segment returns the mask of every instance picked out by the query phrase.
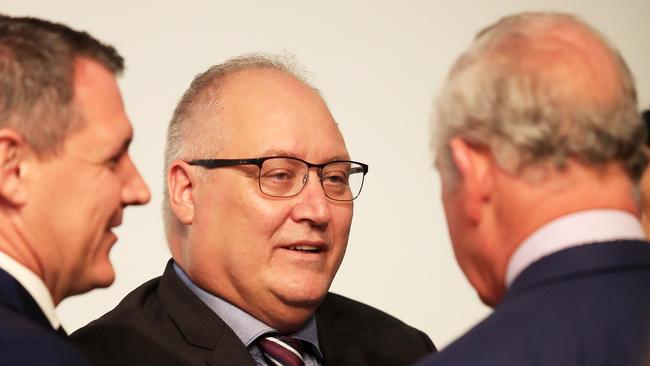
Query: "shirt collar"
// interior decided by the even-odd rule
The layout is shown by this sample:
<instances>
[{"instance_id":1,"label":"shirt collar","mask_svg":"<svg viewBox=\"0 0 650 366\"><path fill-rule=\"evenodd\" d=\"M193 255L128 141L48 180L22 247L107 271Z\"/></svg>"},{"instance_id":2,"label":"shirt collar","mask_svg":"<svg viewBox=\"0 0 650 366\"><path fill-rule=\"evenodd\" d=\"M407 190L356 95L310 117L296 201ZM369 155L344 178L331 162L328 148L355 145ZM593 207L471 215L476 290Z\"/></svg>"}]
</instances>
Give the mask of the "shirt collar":
<instances>
[{"instance_id":1,"label":"shirt collar","mask_svg":"<svg viewBox=\"0 0 650 366\"><path fill-rule=\"evenodd\" d=\"M583 211L560 217L546 224L531 234L514 252L507 266L506 279L506 287L510 286L517 276L527 267L534 262L555 252L572 247L600 242L627 239L644 239L644 233L638 218L628 212L610 209L599 209Z\"/></svg>"},{"instance_id":2,"label":"shirt collar","mask_svg":"<svg viewBox=\"0 0 650 366\"><path fill-rule=\"evenodd\" d=\"M244 311L224 300L200 288L195 284L191 280L183 270L174 261L173 266L176 273L184 284L221 318L234 332L243 343L247 347L251 346L261 335L269 333L278 333L277 331ZM316 320L313 315L307 322L304 327L290 336L309 343L321 354L318 340Z\"/></svg>"},{"instance_id":3,"label":"shirt collar","mask_svg":"<svg viewBox=\"0 0 650 366\"><path fill-rule=\"evenodd\" d=\"M40 278L26 267L9 256L0 251L0 267L14 278L31 296L45 315L54 329L60 328L60 322L56 314L54 302L51 295L41 278Z\"/></svg>"}]
</instances>

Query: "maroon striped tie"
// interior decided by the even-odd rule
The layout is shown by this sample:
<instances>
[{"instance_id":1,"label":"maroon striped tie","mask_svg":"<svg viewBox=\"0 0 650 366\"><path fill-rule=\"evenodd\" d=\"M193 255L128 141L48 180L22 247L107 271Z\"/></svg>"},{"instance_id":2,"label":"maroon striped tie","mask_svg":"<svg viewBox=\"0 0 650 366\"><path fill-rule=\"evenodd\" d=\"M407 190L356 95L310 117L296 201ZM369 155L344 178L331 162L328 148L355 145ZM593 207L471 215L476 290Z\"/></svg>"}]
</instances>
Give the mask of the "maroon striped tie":
<instances>
[{"instance_id":1,"label":"maroon striped tie","mask_svg":"<svg viewBox=\"0 0 650 366\"><path fill-rule=\"evenodd\" d=\"M303 345L301 340L289 337L273 336L267 336L267 337L259 339L257 344L266 358L272 362L271 364L275 366L304 366L304 360L302 356Z\"/></svg>"}]
</instances>

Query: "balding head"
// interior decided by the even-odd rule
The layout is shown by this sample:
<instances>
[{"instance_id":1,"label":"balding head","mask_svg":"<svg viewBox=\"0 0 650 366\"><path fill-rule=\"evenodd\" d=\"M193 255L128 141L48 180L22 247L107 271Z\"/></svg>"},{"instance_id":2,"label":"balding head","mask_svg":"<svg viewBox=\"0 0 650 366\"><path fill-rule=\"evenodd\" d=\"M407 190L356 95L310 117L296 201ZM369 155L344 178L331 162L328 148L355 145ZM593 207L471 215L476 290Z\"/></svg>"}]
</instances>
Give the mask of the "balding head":
<instances>
[{"instance_id":1,"label":"balding head","mask_svg":"<svg viewBox=\"0 0 650 366\"><path fill-rule=\"evenodd\" d=\"M639 120L633 78L619 54L600 33L573 16L553 13L525 13L504 18L479 33L470 49L457 61L439 98L437 116L437 136L431 141L442 169L453 170L448 154L447 143L452 137L457 136L475 144L485 145L492 150L498 162L509 171L517 172L533 164L550 162L561 169L570 157L589 165L601 165L615 160L624 164L632 177L637 178L646 162L639 145L644 136L644 129Z\"/></svg>"}]
</instances>

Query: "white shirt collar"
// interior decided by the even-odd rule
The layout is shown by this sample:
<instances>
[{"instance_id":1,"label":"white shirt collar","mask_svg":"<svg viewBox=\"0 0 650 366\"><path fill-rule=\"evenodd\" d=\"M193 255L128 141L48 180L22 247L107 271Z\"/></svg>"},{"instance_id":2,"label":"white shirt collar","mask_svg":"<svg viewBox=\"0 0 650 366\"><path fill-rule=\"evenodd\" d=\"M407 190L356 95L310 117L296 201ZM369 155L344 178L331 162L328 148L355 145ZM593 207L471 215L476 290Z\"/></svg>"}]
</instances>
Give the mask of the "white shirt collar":
<instances>
[{"instance_id":1,"label":"white shirt collar","mask_svg":"<svg viewBox=\"0 0 650 366\"><path fill-rule=\"evenodd\" d=\"M628 212L610 209L598 209L578 212L558 218L546 224L531 234L515 251L509 261L506 274L506 287L510 286L515 279L523 270L536 261L555 252L572 247L606 241L630 239L644 239L644 233L638 218Z\"/></svg>"},{"instance_id":2,"label":"white shirt collar","mask_svg":"<svg viewBox=\"0 0 650 366\"><path fill-rule=\"evenodd\" d=\"M54 329L60 328L60 323L55 311L55 308L52 297L49 291L42 280L35 274L27 268L12 258L0 251L0 267L9 274L24 287L36 302L47 318Z\"/></svg>"}]
</instances>

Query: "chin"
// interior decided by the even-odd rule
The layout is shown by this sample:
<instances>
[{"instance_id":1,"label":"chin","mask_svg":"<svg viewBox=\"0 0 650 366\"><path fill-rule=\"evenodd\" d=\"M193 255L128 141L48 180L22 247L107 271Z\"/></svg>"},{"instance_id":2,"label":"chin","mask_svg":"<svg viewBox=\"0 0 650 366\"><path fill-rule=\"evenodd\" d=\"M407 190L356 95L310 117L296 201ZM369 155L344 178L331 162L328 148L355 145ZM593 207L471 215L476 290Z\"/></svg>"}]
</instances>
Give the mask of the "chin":
<instances>
[{"instance_id":1,"label":"chin","mask_svg":"<svg viewBox=\"0 0 650 366\"><path fill-rule=\"evenodd\" d=\"M285 304L286 306L294 308L302 308L314 310L319 306L327 292L330 284L316 284L315 281L301 281L301 282L290 284L286 284L280 289L276 293L277 298Z\"/></svg>"},{"instance_id":2,"label":"chin","mask_svg":"<svg viewBox=\"0 0 650 366\"><path fill-rule=\"evenodd\" d=\"M499 304L503 298L505 292L505 288L494 287L494 288L482 290L477 290L478 295L481 301L486 305L493 308Z\"/></svg>"},{"instance_id":3,"label":"chin","mask_svg":"<svg viewBox=\"0 0 650 366\"><path fill-rule=\"evenodd\" d=\"M283 305L272 315L270 319L267 319L268 325L274 328L283 334L286 334L294 332L301 328L315 312L321 301L297 301L290 304L284 301L283 300Z\"/></svg>"},{"instance_id":4,"label":"chin","mask_svg":"<svg viewBox=\"0 0 650 366\"><path fill-rule=\"evenodd\" d=\"M282 293L278 294L278 298L286 305L290 307L299 308L307 308L314 309L318 307L322 301L326 293L322 291L304 293L306 292L296 293L292 292L286 293Z\"/></svg>"},{"instance_id":5,"label":"chin","mask_svg":"<svg viewBox=\"0 0 650 366\"><path fill-rule=\"evenodd\" d=\"M85 279L80 277L77 281L80 281L74 294L81 294L92 290L98 288L104 288L108 287L113 284L115 277L115 273L111 263L103 265L94 267L86 274Z\"/></svg>"},{"instance_id":6,"label":"chin","mask_svg":"<svg viewBox=\"0 0 650 366\"><path fill-rule=\"evenodd\" d=\"M488 296L478 293L478 296L479 298L483 304L492 308L494 308L497 304L497 302L495 300Z\"/></svg>"}]
</instances>

